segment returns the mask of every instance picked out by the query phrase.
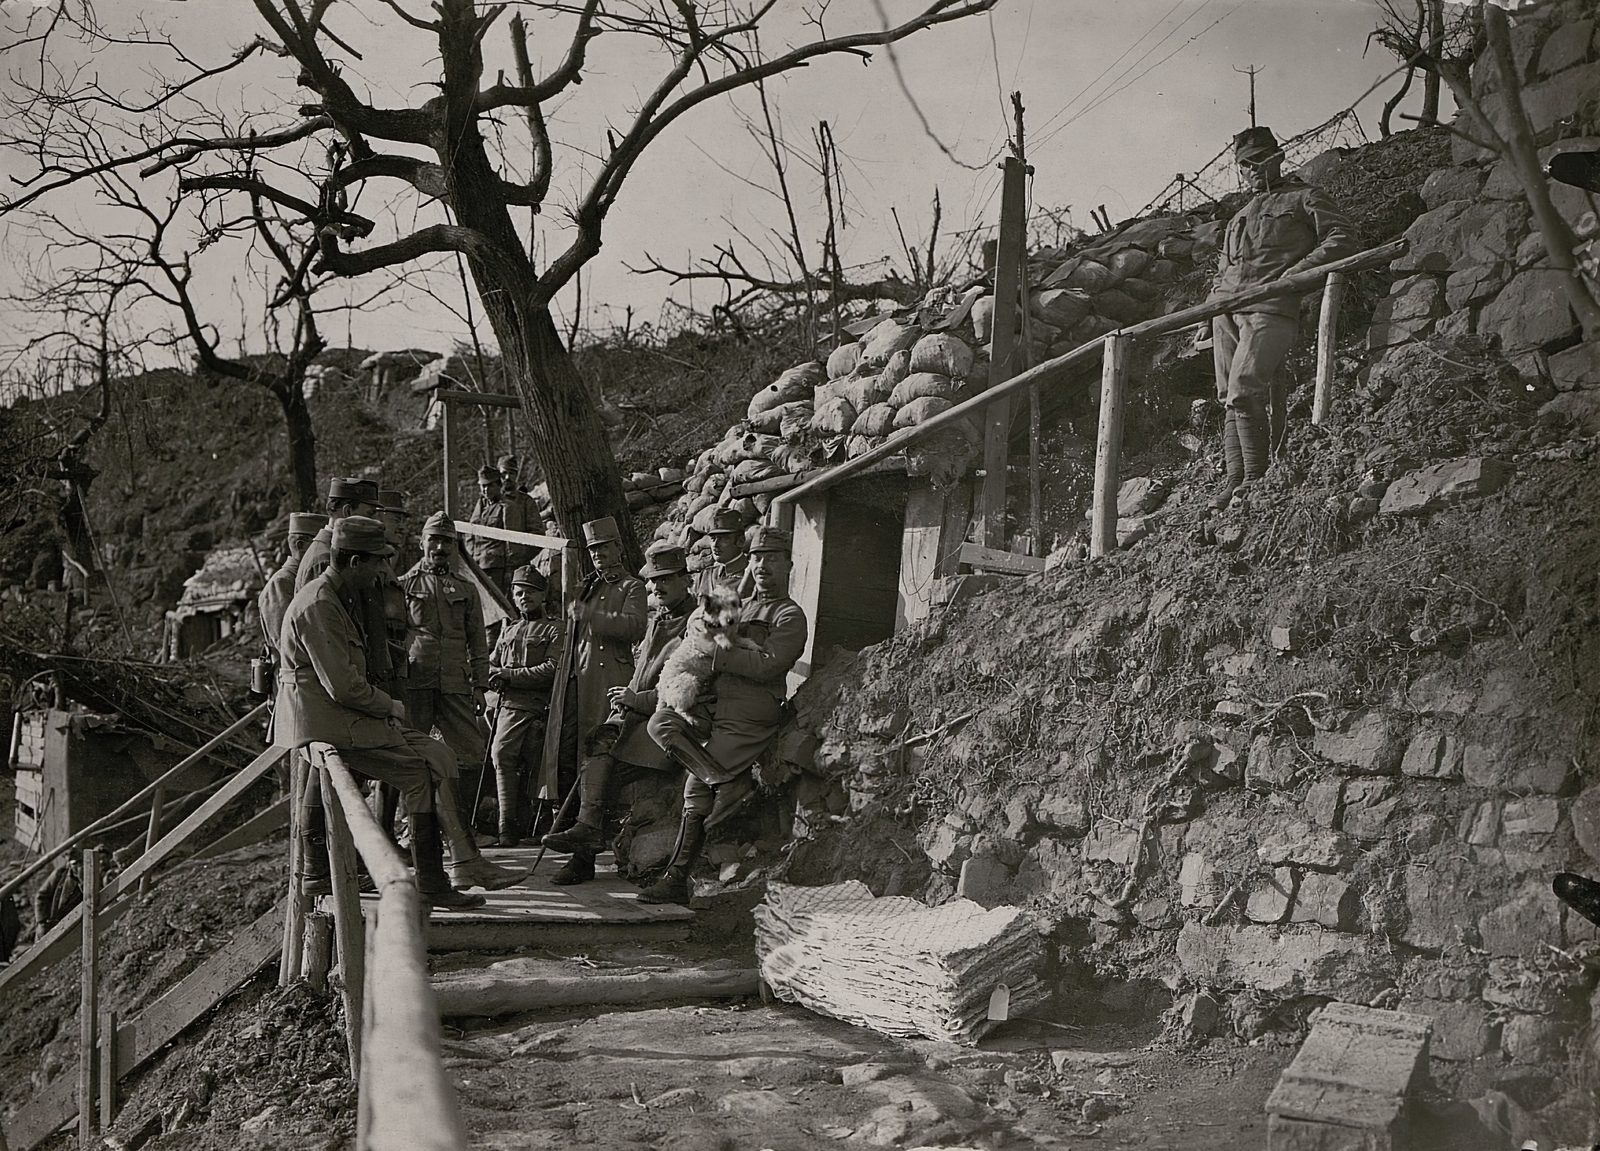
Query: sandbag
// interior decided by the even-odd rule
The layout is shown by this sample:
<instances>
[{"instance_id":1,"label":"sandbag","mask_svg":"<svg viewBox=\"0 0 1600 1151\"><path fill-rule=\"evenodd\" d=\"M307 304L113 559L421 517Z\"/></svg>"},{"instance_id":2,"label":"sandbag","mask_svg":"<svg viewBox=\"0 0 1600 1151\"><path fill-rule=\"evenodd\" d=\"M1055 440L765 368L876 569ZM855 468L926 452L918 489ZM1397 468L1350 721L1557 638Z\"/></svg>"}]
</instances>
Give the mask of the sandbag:
<instances>
[{"instance_id":1,"label":"sandbag","mask_svg":"<svg viewBox=\"0 0 1600 1151\"><path fill-rule=\"evenodd\" d=\"M994 297L990 295L981 297L972 304L970 316L978 343L986 343L990 340L994 311Z\"/></svg>"},{"instance_id":2,"label":"sandbag","mask_svg":"<svg viewBox=\"0 0 1600 1151\"><path fill-rule=\"evenodd\" d=\"M687 477L684 482L684 488L686 493L693 494L698 494L702 489L705 483L706 477L706 473L696 473Z\"/></svg>"},{"instance_id":3,"label":"sandbag","mask_svg":"<svg viewBox=\"0 0 1600 1151\"><path fill-rule=\"evenodd\" d=\"M846 441L846 457L852 459L864 454L879 446L884 441L882 436L867 436L853 433Z\"/></svg>"},{"instance_id":4,"label":"sandbag","mask_svg":"<svg viewBox=\"0 0 1600 1151\"><path fill-rule=\"evenodd\" d=\"M771 384L755 393L748 406L748 415L753 421L755 416L789 402L809 397L812 389L828 377L823 363L813 361L797 365L785 371Z\"/></svg>"},{"instance_id":5,"label":"sandbag","mask_svg":"<svg viewBox=\"0 0 1600 1151\"><path fill-rule=\"evenodd\" d=\"M747 414L747 421L754 430L758 432L773 434L777 432L781 421L781 415L784 405L780 405L764 411Z\"/></svg>"},{"instance_id":6,"label":"sandbag","mask_svg":"<svg viewBox=\"0 0 1600 1151\"><path fill-rule=\"evenodd\" d=\"M711 501L697 511L691 522L691 529L704 535L709 533L715 529L715 514L720 509L716 501Z\"/></svg>"},{"instance_id":7,"label":"sandbag","mask_svg":"<svg viewBox=\"0 0 1600 1151\"><path fill-rule=\"evenodd\" d=\"M849 400L841 397L818 407L811 421L811 429L824 435L833 436L847 434L856 420L857 412Z\"/></svg>"},{"instance_id":8,"label":"sandbag","mask_svg":"<svg viewBox=\"0 0 1600 1151\"><path fill-rule=\"evenodd\" d=\"M920 398L931 397L950 398L958 389L959 385L946 375L925 372L917 372L908 376L895 387L887 401L892 407L899 409Z\"/></svg>"},{"instance_id":9,"label":"sandbag","mask_svg":"<svg viewBox=\"0 0 1600 1151\"><path fill-rule=\"evenodd\" d=\"M941 332L923 336L912 349L910 365L911 373L933 373L956 379L965 379L970 373L974 358L971 348L955 336Z\"/></svg>"},{"instance_id":10,"label":"sandbag","mask_svg":"<svg viewBox=\"0 0 1600 1151\"><path fill-rule=\"evenodd\" d=\"M851 429L852 434L857 436L878 437L886 435L894 427L895 408L887 402L872 405L860 413Z\"/></svg>"},{"instance_id":11,"label":"sandbag","mask_svg":"<svg viewBox=\"0 0 1600 1151\"><path fill-rule=\"evenodd\" d=\"M783 442L780 436L750 432L742 439L742 446L746 460L769 460L773 451Z\"/></svg>"},{"instance_id":12,"label":"sandbag","mask_svg":"<svg viewBox=\"0 0 1600 1151\"><path fill-rule=\"evenodd\" d=\"M910 373L910 365L911 353L909 349L902 349L891 357L879 375L879 386L886 394L892 391L894 387Z\"/></svg>"},{"instance_id":13,"label":"sandbag","mask_svg":"<svg viewBox=\"0 0 1600 1151\"><path fill-rule=\"evenodd\" d=\"M842 382L838 385L838 397L847 400L858 413L887 398L887 393L879 390L879 375L872 375L863 378Z\"/></svg>"},{"instance_id":14,"label":"sandbag","mask_svg":"<svg viewBox=\"0 0 1600 1151\"><path fill-rule=\"evenodd\" d=\"M828 380L837 379L850 375L859 361L862 345L856 341L836 347L829 356L826 367Z\"/></svg>"},{"instance_id":15,"label":"sandbag","mask_svg":"<svg viewBox=\"0 0 1600 1151\"><path fill-rule=\"evenodd\" d=\"M862 341L858 363L874 371L881 369L896 352L910 348L917 342L922 329L914 323L904 323L890 318L882 321L869 331Z\"/></svg>"},{"instance_id":16,"label":"sandbag","mask_svg":"<svg viewBox=\"0 0 1600 1151\"><path fill-rule=\"evenodd\" d=\"M1072 289L1048 288L1035 293L1030 302L1032 315L1038 320L1049 323L1060 329L1070 328L1081 321L1090 311L1089 297L1084 293Z\"/></svg>"},{"instance_id":17,"label":"sandbag","mask_svg":"<svg viewBox=\"0 0 1600 1151\"><path fill-rule=\"evenodd\" d=\"M772 464L787 474L798 474L809 469L810 465L809 451L802 445L787 443L774 454Z\"/></svg>"},{"instance_id":18,"label":"sandbag","mask_svg":"<svg viewBox=\"0 0 1600 1151\"><path fill-rule=\"evenodd\" d=\"M753 523L759 518L760 512L753 500L749 497L742 497L733 501L729 506L739 513L746 527Z\"/></svg>"},{"instance_id":19,"label":"sandbag","mask_svg":"<svg viewBox=\"0 0 1600 1151\"><path fill-rule=\"evenodd\" d=\"M689 519L692 525L698 525L708 508L714 508L718 502L714 495L702 493L689 504L688 511ZM695 530L700 530L697 526Z\"/></svg>"},{"instance_id":20,"label":"sandbag","mask_svg":"<svg viewBox=\"0 0 1600 1151\"><path fill-rule=\"evenodd\" d=\"M779 436L787 443L803 436L809 427L814 411L814 405L809 401L797 401L784 405L780 410Z\"/></svg>"},{"instance_id":21,"label":"sandbag","mask_svg":"<svg viewBox=\"0 0 1600 1151\"><path fill-rule=\"evenodd\" d=\"M749 459L738 463L730 473L732 481L736 484L742 484L754 482L779 474L780 470L769 460L757 459Z\"/></svg>"},{"instance_id":22,"label":"sandbag","mask_svg":"<svg viewBox=\"0 0 1600 1151\"><path fill-rule=\"evenodd\" d=\"M685 479L685 473L682 469L666 466L657 469L656 475L661 482L670 482L681 481Z\"/></svg>"},{"instance_id":23,"label":"sandbag","mask_svg":"<svg viewBox=\"0 0 1600 1151\"><path fill-rule=\"evenodd\" d=\"M898 408L894 420L894 428L905 428L918 425L951 408L953 404L950 400L939 396L922 396Z\"/></svg>"}]
</instances>

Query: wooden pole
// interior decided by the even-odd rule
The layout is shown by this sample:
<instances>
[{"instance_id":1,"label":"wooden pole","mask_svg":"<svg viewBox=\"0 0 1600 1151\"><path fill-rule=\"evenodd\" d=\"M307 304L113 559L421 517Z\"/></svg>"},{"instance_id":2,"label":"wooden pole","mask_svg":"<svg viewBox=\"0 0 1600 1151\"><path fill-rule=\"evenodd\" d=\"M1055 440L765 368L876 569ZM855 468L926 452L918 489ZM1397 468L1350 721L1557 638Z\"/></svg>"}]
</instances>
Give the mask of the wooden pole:
<instances>
[{"instance_id":1,"label":"wooden pole","mask_svg":"<svg viewBox=\"0 0 1600 1151\"><path fill-rule=\"evenodd\" d=\"M164 788L158 786L151 795L151 805L144 850L148 852L159 841L163 806L164 806ZM148 894L152 876L147 875L139 881L138 894L141 898Z\"/></svg>"},{"instance_id":2,"label":"wooden pole","mask_svg":"<svg viewBox=\"0 0 1600 1151\"><path fill-rule=\"evenodd\" d=\"M448 517L455 518L452 461L451 426L454 405L441 397L439 401L442 408L441 420L442 426L442 474L443 488L442 495L443 509Z\"/></svg>"},{"instance_id":3,"label":"wooden pole","mask_svg":"<svg viewBox=\"0 0 1600 1151\"><path fill-rule=\"evenodd\" d=\"M357 877L356 854L344 807L323 769L322 800L326 816L338 964L341 971L341 994L345 1012L345 1025L351 1078L359 1082L365 977L365 936Z\"/></svg>"},{"instance_id":4,"label":"wooden pole","mask_svg":"<svg viewBox=\"0 0 1600 1151\"><path fill-rule=\"evenodd\" d=\"M1321 426L1325 423L1331 410L1338 318L1346 276L1337 272L1329 275L1325 284L1319 319L1314 398L1312 416L1313 425Z\"/></svg>"},{"instance_id":5,"label":"wooden pole","mask_svg":"<svg viewBox=\"0 0 1600 1151\"><path fill-rule=\"evenodd\" d=\"M306 761L302 751L291 751L291 816L290 820L288 882L285 903L285 920L282 952L280 958L279 987L286 986L302 977L303 968L302 956L306 906L299 879L304 867L300 834L301 808L306 788Z\"/></svg>"},{"instance_id":6,"label":"wooden pole","mask_svg":"<svg viewBox=\"0 0 1600 1151\"><path fill-rule=\"evenodd\" d=\"M95 848L83 851L82 882L81 994L79 1019L78 1118L78 1138L81 1149L92 1146L96 1129L95 1119L98 1005L98 944L97 915L100 893L100 874L99 857Z\"/></svg>"},{"instance_id":7,"label":"wooden pole","mask_svg":"<svg viewBox=\"0 0 1600 1151\"><path fill-rule=\"evenodd\" d=\"M1010 155L1002 163L1003 177L1000 224L995 271L995 306L991 325L990 388L1018 374L1016 326L1020 292L1020 273L1025 257L1026 218L1025 169L1022 160ZM1006 491L1012 406L1009 396L1002 396L986 407L985 421L984 474L979 494L980 542L989 547L1004 548L1006 531Z\"/></svg>"},{"instance_id":8,"label":"wooden pole","mask_svg":"<svg viewBox=\"0 0 1600 1151\"><path fill-rule=\"evenodd\" d=\"M792 503L824 491L844 479L855 476L962 420L986 410L998 398L1018 394L1035 385L1044 386L1060 383L1103 355L1105 336L1101 336L1038 365L911 428L901 429L869 452L811 476L802 483L774 496L772 508ZM1407 252L1409 243L1402 238L1338 261L1122 329L1121 334L1130 340L1180 331L1224 313L1272 299L1303 295L1317 289L1331 272L1347 272L1387 264Z\"/></svg>"},{"instance_id":9,"label":"wooden pole","mask_svg":"<svg viewBox=\"0 0 1600 1151\"><path fill-rule=\"evenodd\" d=\"M117 1063L118 1017L114 1011L106 1011L101 1014L99 1029L99 1122L101 1130L109 1129L115 1121L117 1108Z\"/></svg>"},{"instance_id":10,"label":"wooden pole","mask_svg":"<svg viewBox=\"0 0 1600 1151\"><path fill-rule=\"evenodd\" d=\"M1116 549L1117 505L1123 420L1123 408L1127 369L1128 337L1120 332L1114 332L1105 336L1102 371L1101 397L1097 441L1090 551L1092 556L1103 556Z\"/></svg>"},{"instance_id":11,"label":"wooden pole","mask_svg":"<svg viewBox=\"0 0 1600 1151\"><path fill-rule=\"evenodd\" d=\"M332 965L334 922L330 916L320 911L312 911L305 916L302 946L301 976L308 985L319 992L326 988L328 975Z\"/></svg>"},{"instance_id":12,"label":"wooden pole","mask_svg":"<svg viewBox=\"0 0 1600 1151\"><path fill-rule=\"evenodd\" d=\"M577 626L571 617L570 606L577 596L580 585L581 571L576 548L570 545L552 557L551 582L561 590L559 606L564 630L563 649L557 660L557 675L553 685L547 723L538 791L532 798L553 804L561 801L559 783L559 760L562 728L566 721L565 709L568 682L575 672Z\"/></svg>"}]
</instances>

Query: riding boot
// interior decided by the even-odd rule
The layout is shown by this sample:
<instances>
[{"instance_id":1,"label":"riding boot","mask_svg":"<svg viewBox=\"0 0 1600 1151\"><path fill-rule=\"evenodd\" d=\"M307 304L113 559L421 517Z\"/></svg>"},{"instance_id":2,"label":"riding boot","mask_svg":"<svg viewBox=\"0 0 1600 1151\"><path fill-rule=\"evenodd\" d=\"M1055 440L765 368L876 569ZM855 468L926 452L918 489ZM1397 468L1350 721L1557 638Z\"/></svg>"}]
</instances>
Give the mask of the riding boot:
<instances>
[{"instance_id":1,"label":"riding boot","mask_svg":"<svg viewBox=\"0 0 1600 1151\"><path fill-rule=\"evenodd\" d=\"M320 788L315 792L308 786L301 806L298 832L300 848L300 873L298 878L301 892L306 895L315 896L332 894L331 873L324 810L321 803Z\"/></svg>"},{"instance_id":2,"label":"riding boot","mask_svg":"<svg viewBox=\"0 0 1600 1151\"><path fill-rule=\"evenodd\" d=\"M728 775L727 770L710 755L705 748L680 731L673 731L670 737L668 751L675 758L692 774L706 783L714 786L717 779Z\"/></svg>"},{"instance_id":3,"label":"riding boot","mask_svg":"<svg viewBox=\"0 0 1600 1151\"><path fill-rule=\"evenodd\" d=\"M576 821L570 829L553 831L544 838L544 844L553 850L565 852L598 851L602 845L602 831L605 813L605 799L615 762L610 755L588 756L580 766L578 783L580 799L580 807Z\"/></svg>"},{"instance_id":4,"label":"riding boot","mask_svg":"<svg viewBox=\"0 0 1600 1151\"><path fill-rule=\"evenodd\" d=\"M410 831L411 851L419 894L436 906L459 909L482 906L486 901L483 896L456 890L444 870L442 845L437 820L433 812L407 814Z\"/></svg>"},{"instance_id":5,"label":"riding boot","mask_svg":"<svg viewBox=\"0 0 1600 1151\"><path fill-rule=\"evenodd\" d=\"M564 886L574 885L592 880L595 876L595 865L596 853L592 850L579 848L574 850L565 864L551 879L552 884Z\"/></svg>"},{"instance_id":6,"label":"riding boot","mask_svg":"<svg viewBox=\"0 0 1600 1151\"><path fill-rule=\"evenodd\" d=\"M1229 407L1225 412L1223 435L1223 447L1225 475L1209 502L1211 507L1218 510L1227 507L1233 494L1244 478L1244 468L1237 422L1237 412Z\"/></svg>"},{"instance_id":7,"label":"riding boot","mask_svg":"<svg viewBox=\"0 0 1600 1151\"><path fill-rule=\"evenodd\" d=\"M639 903L654 904L670 903L685 904L691 899L690 876L698 860L705 841L704 816L685 812L682 822L676 848L665 873L656 883L642 891L637 898Z\"/></svg>"},{"instance_id":8,"label":"riding boot","mask_svg":"<svg viewBox=\"0 0 1600 1151\"><path fill-rule=\"evenodd\" d=\"M380 825L387 837L398 846L398 837L395 830L395 822L400 800L400 791L388 783L379 783L381 802Z\"/></svg>"},{"instance_id":9,"label":"riding boot","mask_svg":"<svg viewBox=\"0 0 1600 1151\"><path fill-rule=\"evenodd\" d=\"M464 889L477 886L490 890L497 890L515 885L527 877L532 869L503 868L482 857L470 832L461 820L456 799L455 780L447 777L438 782L436 809L437 821L449 843L451 856L450 875L455 885Z\"/></svg>"},{"instance_id":10,"label":"riding boot","mask_svg":"<svg viewBox=\"0 0 1600 1151\"><path fill-rule=\"evenodd\" d=\"M498 833L497 847L514 847L520 843L517 815L517 805L519 801L519 786L518 765L514 762L496 765L497 800L498 804Z\"/></svg>"},{"instance_id":11,"label":"riding boot","mask_svg":"<svg viewBox=\"0 0 1600 1151\"><path fill-rule=\"evenodd\" d=\"M1265 404L1258 400L1247 409L1241 408L1236 414L1239 448L1243 466L1243 478L1246 483L1265 477L1270 460L1270 447L1271 427Z\"/></svg>"}]
</instances>

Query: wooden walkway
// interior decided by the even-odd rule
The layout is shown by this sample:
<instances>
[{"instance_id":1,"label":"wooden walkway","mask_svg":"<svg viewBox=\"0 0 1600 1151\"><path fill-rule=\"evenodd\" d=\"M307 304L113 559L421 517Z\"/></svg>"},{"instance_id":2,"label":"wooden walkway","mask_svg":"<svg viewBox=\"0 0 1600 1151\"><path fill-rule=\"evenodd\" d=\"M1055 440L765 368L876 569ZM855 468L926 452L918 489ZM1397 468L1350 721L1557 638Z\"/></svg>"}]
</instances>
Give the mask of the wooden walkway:
<instances>
[{"instance_id":1,"label":"wooden walkway","mask_svg":"<svg viewBox=\"0 0 1600 1151\"><path fill-rule=\"evenodd\" d=\"M517 886L483 894L488 902L483 907L460 911L435 909L427 924L429 951L484 950L511 950L521 947L563 947L638 941L668 941L686 939L694 912L679 905L651 905L637 903L638 888L617 877L610 853L598 857L595 880L572 886L555 886L549 880L566 862L566 857L548 851L537 872ZM533 865L539 849L529 846L508 849L484 848L483 855L501 866L525 868ZM370 916L376 907L377 895L362 895L363 911Z\"/></svg>"}]
</instances>

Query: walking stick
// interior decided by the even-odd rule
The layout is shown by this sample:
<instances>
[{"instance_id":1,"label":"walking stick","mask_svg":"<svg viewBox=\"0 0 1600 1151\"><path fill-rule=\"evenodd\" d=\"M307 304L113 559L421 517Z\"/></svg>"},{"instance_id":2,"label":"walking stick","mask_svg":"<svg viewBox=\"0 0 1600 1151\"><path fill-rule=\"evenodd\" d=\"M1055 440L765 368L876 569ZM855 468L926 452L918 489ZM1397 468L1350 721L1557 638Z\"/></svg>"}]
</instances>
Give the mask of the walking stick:
<instances>
[{"instance_id":1,"label":"walking stick","mask_svg":"<svg viewBox=\"0 0 1600 1151\"><path fill-rule=\"evenodd\" d=\"M579 793L579 782L575 779L565 797L552 823L552 827L557 826L569 811L572 803ZM548 849L541 839L541 847L529 875L535 874Z\"/></svg>"}]
</instances>

